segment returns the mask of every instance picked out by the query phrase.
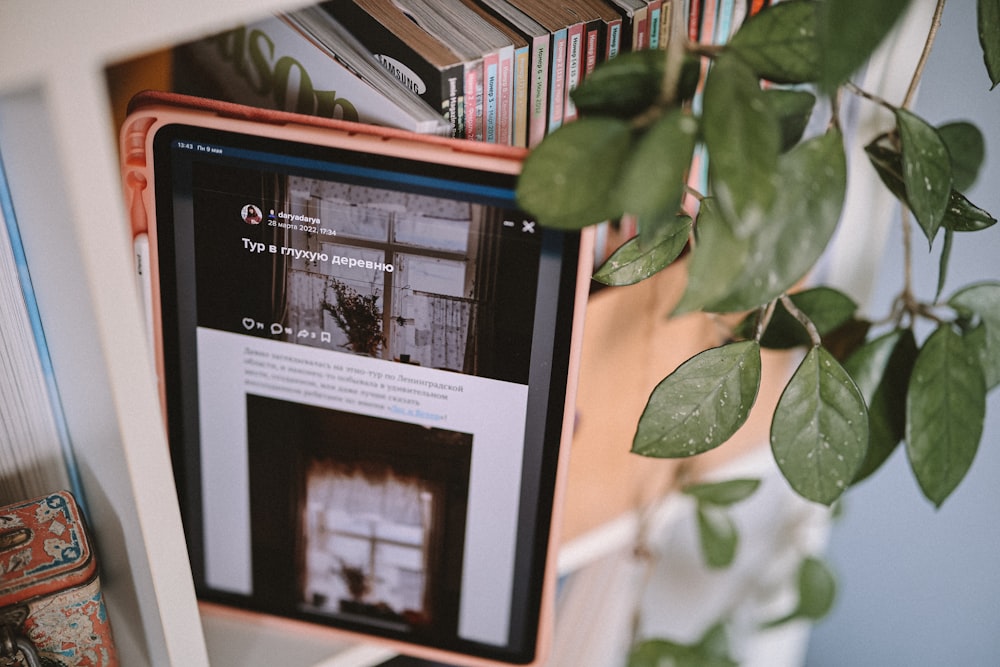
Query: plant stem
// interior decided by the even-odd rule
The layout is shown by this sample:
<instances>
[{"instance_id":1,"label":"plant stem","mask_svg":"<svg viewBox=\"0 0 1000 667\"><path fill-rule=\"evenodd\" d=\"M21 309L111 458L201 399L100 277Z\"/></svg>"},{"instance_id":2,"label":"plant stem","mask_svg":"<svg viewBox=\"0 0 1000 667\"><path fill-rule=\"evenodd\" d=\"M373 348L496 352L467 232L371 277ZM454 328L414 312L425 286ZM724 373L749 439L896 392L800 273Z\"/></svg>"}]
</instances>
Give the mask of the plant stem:
<instances>
[{"instance_id":1,"label":"plant stem","mask_svg":"<svg viewBox=\"0 0 1000 667\"><path fill-rule=\"evenodd\" d=\"M929 56L931 51L941 24L941 19L946 0L937 0L937 4L935 9L927 39L922 52L902 105L902 108L909 109L913 102Z\"/></svg>"},{"instance_id":2,"label":"plant stem","mask_svg":"<svg viewBox=\"0 0 1000 667\"><path fill-rule=\"evenodd\" d=\"M759 342L762 338L763 334L773 317L777 304L777 300L775 300L760 309L758 320L754 335L755 340Z\"/></svg>"},{"instance_id":3,"label":"plant stem","mask_svg":"<svg viewBox=\"0 0 1000 667\"><path fill-rule=\"evenodd\" d=\"M846 89L863 98L873 102L882 106L891 112L895 112L897 107L886 100L878 96L868 92L862 89L852 82L848 81L843 85Z\"/></svg>"},{"instance_id":4,"label":"plant stem","mask_svg":"<svg viewBox=\"0 0 1000 667\"><path fill-rule=\"evenodd\" d=\"M814 347L819 347L822 343L822 339L815 325L809 317L797 307L788 295L785 294L780 297L781 304L785 306L786 310L792 315L804 326L808 333L811 341Z\"/></svg>"},{"instance_id":5,"label":"plant stem","mask_svg":"<svg viewBox=\"0 0 1000 667\"><path fill-rule=\"evenodd\" d=\"M913 295L913 272L912 243L913 231L908 208L903 205L901 213L902 234L904 273L904 286L900 297L904 310L912 317L915 310L915 299Z\"/></svg>"}]
</instances>

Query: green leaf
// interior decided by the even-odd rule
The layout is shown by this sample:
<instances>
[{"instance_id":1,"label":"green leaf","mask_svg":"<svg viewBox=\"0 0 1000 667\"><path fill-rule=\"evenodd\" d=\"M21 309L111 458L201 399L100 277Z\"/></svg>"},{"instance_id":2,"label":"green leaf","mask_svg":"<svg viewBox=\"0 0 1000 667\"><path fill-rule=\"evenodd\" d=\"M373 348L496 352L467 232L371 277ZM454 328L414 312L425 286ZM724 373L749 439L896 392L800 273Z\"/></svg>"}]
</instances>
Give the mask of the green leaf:
<instances>
[{"instance_id":1,"label":"green leaf","mask_svg":"<svg viewBox=\"0 0 1000 667\"><path fill-rule=\"evenodd\" d=\"M807 126L815 105L816 97L811 93L800 90L781 89L773 88L764 91L764 98L774 116L778 119L781 135L781 152L785 152L800 141Z\"/></svg>"},{"instance_id":2,"label":"green leaf","mask_svg":"<svg viewBox=\"0 0 1000 667\"><path fill-rule=\"evenodd\" d=\"M744 500L753 494L760 486L760 479L734 479L721 482L692 484L684 487L681 491L685 494L693 497L700 503L718 506L729 506Z\"/></svg>"},{"instance_id":3,"label":"green leaf","mask_svg":"<svg viewBox=\"0 0 1000 667\"><path fill-rule=\"evenodd\" d=\"M715 61L706 79L704 97L703 132L708 154L711 188L724 216L738 237L750 236L764 225L765 216L776 196L776 182L774 178L781 146L781 133L777 119L767 103L754 72L740 60L724 54Z\"/></svg>"},{"instance_id":4,"label":"green leaf","mask_svg":"<svg viewBox=\"0 0 1000 667\"><path fill-rule=\"evenodd\" d=\"M801 0L791 0L776 4L748 19L730 41L728 48L750 66L759 77L779 83L803 83L815 81L819 78L821 58L817 38L817 23L819 12L819 4Z\"/></svg>"},{"instance_id":5,"label":"green leaf","mask_svg":"<svg viewBox=\"0 0 1000 667\"><path fill-rule=\"evenodd\" d=\"M629 118L643 112L653 104L659 95L664 74L664 52L656 50L640 50L620 54L616 57L602 63L571 92L572 100L581 115L605 115Z\"/></svg>"},{"instance_id":6,"label":"green leaf","mask_svg":"<svg viewBox=\"0 0 1000 667\"><path fill-rule=\"evenodd\" d=\"M645 234L631 238L616 250L594 274L593 278L604 285L619 286L635 284L655 274L673 262L685 248L689 239L692 221L688 216L675 216L672 221L656 225L656 229L647 238Z\"/></svg>"},{"instance_id":7,"label":"green leaf","mask_svg":"<svg viewBox=\"0 0 1000 667\"><path fill-rule=\"evenodd\" d=\"M738 254L732 243L718 235L724 255L715 261L720 261L740 260L738 275L729 280L729 289L721 298L707 302L703 308L716 312L733 312L753 309L776 298L788 290L813 267L824 251L837 226L846 193L846 160L840 133L835 129L798 145L779 159L778 180L781 184L772 208L767 214L767 224L749 238ZM694 257L701 251L713 257L715 249L707 237L696 249ZM728 277L733 272L730 266L723 270Z\"/></svg>"},{"instance_id":8,"label":"green leaf","mask_svg":"<svg viewBox=\"0 0 1000 667\"><path fill-rule=\"evenodd\" d=\"M755 341L742 341L707 350L689 359L668 376L654 389L640 418L631 451L644 456L666 458L687 457L713 449L727 440L745 421L756 398L761 376L760 347Z\"/></svg>"},{"instance_id":9,"label":"green leaf","mask_svg":"<svg viewBox=\"0 0 1000 667\"><path fill-rule=\"evenodd\" d=\"M931 243L941 224L949 204L952 188L951 160L947 147L933 126L905 109L898 109L895 114L902 144L902 174L910 208Z\"/></svg>"},{"instance_id":10,"label":"green leaf","mask_svg":"<svg viewBox=\"0 0 1000 667\"><path fill-rule=\"evenodd\" d=\"M774 414L771 430L771 445L774 456L782 473L796 492L812 501L829 505L838 499L854 478L865 457L868 444L868 419L864 399L854 382L837 361L824 348L816 347L809 351L782 394Z\"/></svg>"},{"instance_id":11,"label":"green leaf","mask_svg":"<svg viewBox=\"0 0 1000 667\"><path fill-rule=\"evenodd\" d=\"M991 282L971 285L954 294L947 303L959 312L968 316L974 315L981 319L985 327L986 340L981 360L987 389L992 389L1000 384L1000 283Z\"/></svg>"},{"instance_id":12,"label":"green leaf","mask_svg":"<svg viewBox=\"0 0 1000 667\"><path fill-rule=\"evenodd\" d=\"M817 47L822 55L821 89L831 91L844 82L869 59L905 11L910 0L828 0L819 4L818 33Z\"/></svg>"},{"instance_id":13,"label":"green leaf","mask_svg":"<svg viewBox=\"0 0 1000 667\"><path fill-rule=\"evenodd\" d=\"M783 617L765 624L764 628L770 628L797 620L816 621L826 616L832 608L836 598L836 579L833 573L822 560L812 557L807 557L801 563L798 572L798 602L796 608L790 613Z\"/></svg>"},{"instance_id":14,"label":"green leaf","mask_svg":"<svg viewBox=\"0 0 1000 667\"><path fill-rule=\"evenodd\" d=\"M876 140L864 148L880 178L890 191L902 202L912 209L903 179L902 157L900 153ZM960 193L953 189L950 194L948 203L941 224L944 228L959 232L978 231L994 225L997 221L990 214L974 205Z\"/></svg>"},{"instance_id":15,"label":"green leaf","mask_svg":"<svg viewBox=\"0 0 1000 667\"><path fill-rule=\"evenodd\" d=\"M723 510L699 504L697 508L697 515L700 545L705 562L709 568L718 569L727 567L732 564L735 557L739 541L739 536L733 521Z\"/></svg>"},{"instance_id":16,"label":"green leaf","mask_svg":"<svg viewBox=\"0 0 1000 667\"><path fill-rule=\"evenodd\" d=\"M844 367L854 380L868 405L869 423L869 443L865 458L852 483L857 483L873 474L889 457L901 441L905 433L906 397L907 386L917 354L917 345L911 329L897 329L868 342L851 355L844 363Z\"/></svg>"},{"instance_id":17,"label":"green leaf","mask_svg":"<svg viewBox=\"0 0 1000 667\"><path fill-rule=\"evenodd\" d=\"M692 248L688 279L684 295L673 313L678 314L696 311L725 297L731 291L743 268L754 237L737 238L723 218L715 198L706 198L701 202L695 227L698 243Z\"/></svg>"},{"instance_id":18,"label":"green leaf","mask_svg":"<svg viewBox=\"0 0 1000 667\"><path fill-rule=\"evenodd\" d=\"M836 580L833 574L824 562L816 558L806 558L800 566L798 576L799 602L796 616L813 620L819 620L828 614L832 607L836 596Z\"/></svg>"},{"instance_id":19,"label":"green leaf","mask_svg":"<svg viewBox=\"0 0 1000 667\"><path fill-rule=\"evenodd\" d=\"M951 160L953 179L953 186L956 190L964 192L974 184L985 157L985 143L982 133L974 124L967 122L953 122L939 126L937 130L939 135L947 147Z\"/></svg>"},{"instance_id":20,"label":"green leaf","mask_svg":"<svg viewBox=\"0 0 1000 667\"><path fill-rule=\"evenodd\" d=\"M721 621L708 629L701 638L696 646L708 657L728 659L729 653L729 640L724 623Z\"/></svg>"},{"instance_id":21,"label":"green leaf","mask_svg":"<svg viewBox=\"0 0 1000 667\"><path fill-rule=\"evenodd\" d=\"M947 229L958 232L968 232L979 231L993 226L998 221L992 215L974 205L963 195L956 191L952 191L946 211L941 225Z\"/></svg>"},{"instance_id":22,"label":"green leaf","mask_svg":"<svg viewBox=\"0 0 1000 667\"><path fill-rule=\"evenodd\" d=\"M950 324L946 323L939 326L925 342L917 357L908 387L906 442L911 467L925 496L938 507L960 483L970 467L978 448L984 422L986 389L980 358L980 350Z\"/></svg>"},{"instance_id":23,"label":"green leaf","mask_svg":"<svg viewBox=\"0 0 1000 667\"><path fill-rule=\"evenodd\" d=\"M714 655L706 649L700 646L688 646L660 639L642 641L632 649L628 659L627 667L738 667L738 663L727 657Z\"/></svg>"},{"instance_id":24,"label":"green leaf","mask_svg":"<svg viewBox=\"0 0 1000 667\"><path fill-rule=\"evenodd\" d=\"M833 331L850 321L857 309L857 304L846 294L829 287L818 287L791 294L789 297L796 307L806 315L814 324L821 336ZM788 312L784 305L779 301L761 340L762 347L773 349L786 349L811 344L811 339L801 322ZM752 337L756 316L752 315L743 322L738 330L740 334L746 337Z\"/></svg>"},{"instance_id":25,"label":"green leaf","mask_svg":"<svg viewBox=\"0 0 1000 667\"><path fill-rule=\"evenodd\" d=\"M616 195L619 175L632 150L631 131L626 121L607 118L581 118L560 128L551 134L527 156L518 182L517 197L521 207L535 216L542 225L566 229L577 229L621 216L623 212Z\"/></svg>"},{"instance_id":26,"label":"green leaf","mask_svg":"<svg viewBox=\"0 0 1000 667\"><path fill-rule=\"evenodd\" d=\"M628 119L647 111L659 99L664 78L666 52L656 49L622 52L616 57L601 63L570 94L579 114L586 116L596 115L611 116ZM675 98L679 101L689 99L694 95L700 76L701 63L698 57L685 54Z\"/></svg>"},{"instance_id":27,"label":"green leaf","mask_svg":"<svg viewBox=\"0 0 1000 667\"><path fill-rule=\"evenodd\" d=\"M939 300L944 288L945 284L952 251L954 236L954 230L945 227L944 241L940 255L939 262L939 270L937 288L934 298L935 302Z\"/></svg>"},{"instance_id":28,"label":"green leaf","mask_svg":"<svg viewBox=\"0 0 1000 667\"><path fill-rule=\"evenodd\" d=\"M977 19L979 38L984 55L984 61L993 89L1000 81L1000 0L978 0L977 13Z\"/></svg>"},{"instance_id":29,"label":"green leaf","mask_svg":"<svg viewBox=\"0 0 1000 667\"><path fill-rule=\"evenodd\" d=\"M864 147L869 159L883 183L901 202L909 205L904 182L903 183L902 156L898 151L882 142L882 138L876 140Z\"/></svg>"},{"instance_id":30,"label":"green leaf","mask_svg":"<svg viewBox=\"0 0 1000 667\"><path fill-rule=\"evenodd\" d=\"M639 140L621 172L618 196L626 211L637 216L640 220L677 214L684 193L686 175L690 167L698 130L698 124L694 117L680 109L673 109L664 114Z\"/></svg>"}]
</instances>

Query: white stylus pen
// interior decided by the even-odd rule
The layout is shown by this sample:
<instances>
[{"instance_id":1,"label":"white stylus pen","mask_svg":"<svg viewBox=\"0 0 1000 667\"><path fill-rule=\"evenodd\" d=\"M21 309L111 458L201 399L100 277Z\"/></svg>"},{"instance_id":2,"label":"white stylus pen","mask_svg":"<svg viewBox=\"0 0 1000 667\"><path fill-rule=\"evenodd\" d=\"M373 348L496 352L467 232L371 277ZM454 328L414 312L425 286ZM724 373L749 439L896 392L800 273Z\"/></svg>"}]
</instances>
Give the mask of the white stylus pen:
<instances>
[{"instance_id":1,"label":"white stylus pen","mask_svg":"<svg viewBox=\"0 0 1000 667\"><path fill-rule=\"evenodd\" d=\"M151 283L148 234L144 232L136 235L133 240L133 246L136 275L140 292L141 304L143 308L148 342L152 352L153 348L152 287Z\"/></svg>"}]
</instances>

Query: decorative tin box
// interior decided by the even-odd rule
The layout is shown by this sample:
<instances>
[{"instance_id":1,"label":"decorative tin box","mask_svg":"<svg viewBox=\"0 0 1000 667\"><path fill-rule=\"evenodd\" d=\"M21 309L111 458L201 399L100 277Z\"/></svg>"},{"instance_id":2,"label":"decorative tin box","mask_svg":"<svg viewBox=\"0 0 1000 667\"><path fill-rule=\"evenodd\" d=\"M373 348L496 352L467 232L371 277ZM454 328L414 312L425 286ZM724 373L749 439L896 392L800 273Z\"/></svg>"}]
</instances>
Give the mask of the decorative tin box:
<instances>
[{"instance_id":1,"label":"decorative tin box","mask_svg":"<svg viewBox=\"0 0 1000 667\"><path fill-rule=\"evenodd\" d=\"M40 498L0 508L0 665L19 665L49 667L114 667L118 664L98 577L96 560L77 504L69 492L59 492Z\"/></svg>"}]
</instances>

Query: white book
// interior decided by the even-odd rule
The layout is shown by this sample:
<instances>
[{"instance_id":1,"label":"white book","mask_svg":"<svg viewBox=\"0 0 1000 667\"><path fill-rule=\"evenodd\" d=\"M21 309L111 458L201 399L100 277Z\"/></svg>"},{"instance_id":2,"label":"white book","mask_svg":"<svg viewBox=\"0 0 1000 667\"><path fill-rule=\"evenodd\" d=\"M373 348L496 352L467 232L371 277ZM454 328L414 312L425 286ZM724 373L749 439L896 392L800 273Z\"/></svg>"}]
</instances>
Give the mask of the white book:
<instances>
[{"instance_id":1,"label":"white book","mask_svg":"<svg viewBox=\"0 0 1000 667\"><path fill-rule=\"evenodd\" d=\"M0 506L62 490L71 490L82 504L82 497L64 418L33 292L3 166L0 160Z\"/></svg>"},{"instance_id":2,"label":"white book","mask_svg":"<svg viewBox=\"0 0 1000 667\"><path fill-rule=\"evenodd\" d=\"M331 16L316 6L271 17L185 45L180 51L176 87L178 91L247 105L353 121L429 134L449 135L452 131L444 116L379 66L372 55Z\"/></svg>"}]
</instances>

